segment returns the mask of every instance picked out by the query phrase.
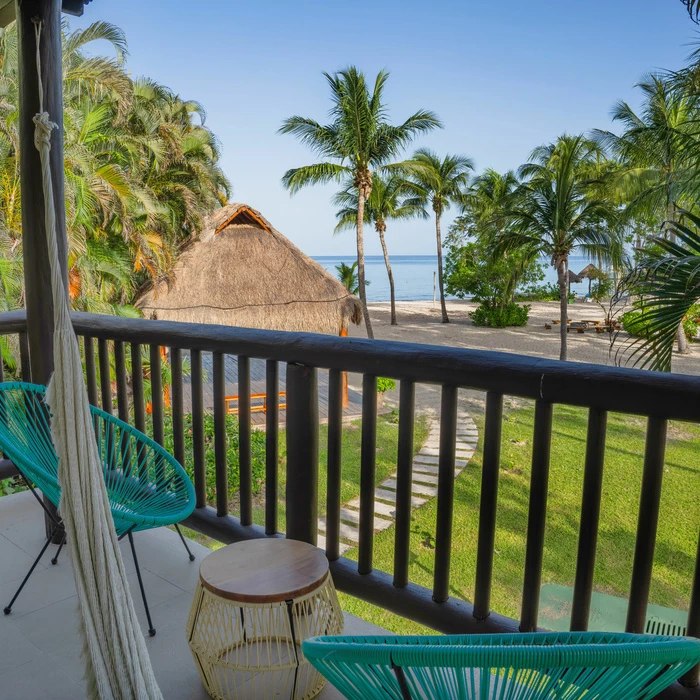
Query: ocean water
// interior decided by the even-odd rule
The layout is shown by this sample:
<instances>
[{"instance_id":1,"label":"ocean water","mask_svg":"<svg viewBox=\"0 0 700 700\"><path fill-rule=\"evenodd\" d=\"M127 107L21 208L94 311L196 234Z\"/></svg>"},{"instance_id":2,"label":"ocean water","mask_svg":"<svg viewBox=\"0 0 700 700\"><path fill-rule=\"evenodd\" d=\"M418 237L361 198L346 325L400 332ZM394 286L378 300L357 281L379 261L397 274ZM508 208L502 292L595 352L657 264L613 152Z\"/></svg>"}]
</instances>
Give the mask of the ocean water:
<instances>
[{"instance_id":1,"label":"ocean water","mask_svg":"<svg viewBox=\"0 0 700 700\"><path fill-rule=\"evenodd\" d=\"M433 300L434 278L437 274L437 255L418 256L412 255L396 255L390 257L395 284L396 300L403 301ZM370 283L367 287L368 301L388 301L390 297L390 289L383 256L365 256L365 277ZM333 275L337 277L336 267L342 262L349 265L356 259L351 256L314 256L314 259ZM570 269L577 273L590 262L585 256L570 256ZM556 282L556 272L548 263L545 267L545 283ZM586 279L583 283L570 285L573 292L586 293L588 289L588 282ZM439 299L439 290L436 295Z\"/></svg>"}]
</instances>

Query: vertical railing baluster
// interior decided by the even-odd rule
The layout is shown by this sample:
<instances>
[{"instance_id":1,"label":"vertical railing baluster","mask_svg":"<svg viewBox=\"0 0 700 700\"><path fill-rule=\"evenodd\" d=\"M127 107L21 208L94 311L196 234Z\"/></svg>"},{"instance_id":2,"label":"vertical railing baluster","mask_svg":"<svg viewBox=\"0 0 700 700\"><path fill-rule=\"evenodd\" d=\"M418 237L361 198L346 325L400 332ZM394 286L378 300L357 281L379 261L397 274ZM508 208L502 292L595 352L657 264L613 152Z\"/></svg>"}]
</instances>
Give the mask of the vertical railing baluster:
<instances>
[{"instance_id":1,"label":"vertical railing baluster","mask_svg":"<svg viewBox=\"0 0 700 700\"><path fill-rule=\"evenodd\" d=\"M374 497L376 473L376 433L377 403L377 376L366 374L363 376L362 403L360 497L359 533L358 572L366 575L372 571L374 528Z\"/></svg>"},{"instance_id":2,"label":"vertical railing baluster","mask_svg":"<svg viewBox=\"0 0 700 700\"><path fill-rule=\"evenodd\" d=\"M649 416L647 427L644 462L636 541L626 625L626 631L632 633L644 633L646 624L646 616L651 579L660 504L667 426L667 420Z\"/></svg>"},{"instance_id":3,"label":"vertical railing baluster","mask_svg":"<svg viewBox=\"0 0 700 700\"><path fill-rule=\"evenodd\" d=\"M571 631L586 631L588 627L595 563L601 503L607 420L607 412L599 409L590 408L588 419L585 465L577 560L570 627Z\"/></svg>"},{"instance_id":4,"label":"vertical railing baluster","mask_svg":"<svg viewBox=\"0 0 700 700\"><path fill-rule=\"evenodd\" d=\"M287 397L286 425L287 449L286 509L286 536L290 539L300 540L316 545L318 537L318 400L317 369L308 366L288 363L286 375Z\"/></svg>"},{"instance_id":5,"label":"vertical railing baluster","mask_svg":"<svg viewBox=\"0 0 700 700\"><path fill-rule=\"evenodd\" d=\"M696 557L694 574L688 616L686 631L686 636L700 638L700 539L699 537ZM698 664L681 678L681 684L687 687L697 687L700 683L700 664Z\"/></svg>"},{"instance_id":6,"label":"vertical railing baluster","mask_svg":"<svg viewBox=\"0 0 700 700\"><path fill-rule=\"evenodd\" d=\"M489 391L486 397L485 422L480 502L476 573L473 614L476 619L485 619L490 613L490 602L493 568L493 560L496 526L502 430L503 394Z\"/></svg>"},{"instance_id":7,"label":"vertical railing baluster","mask_svg":"<svg viewBox=\"0 0 700 700\"><path fill-rule=\"evenodd\" d=\"M458 388L453 386L442 386L438 471L438 487L437 502L435 564L433 591L433 600L440 603L449 600L450 558L452 541L453 508L454 494Z\"/></svg>"},{"instance_id":8,"label":"vertical railing baluster","mask_svg":"<svg viewBox=\"0 0 700 700\"><path fill-rule=\"evenodd\" d=\"M278 442L279 420L279 366L277 361L269 359L266 363L266 388L267 402L266 425L266 441L265 518L265 531L267 535L275 535L278 530L277 514L278 504L278 469L279 449Z\"/></svg>"},{"instance_id":9,"label":"vertical railing baluster","mask_svg":"<svg viewBox=\"0 0 700 700\"><path fill-rule=\"evenodd\" d=\"M250 399L250 357L238 356L238 397L239 461L240 487L240 520L242 525L252 525L252 474L251 451L251 422Z\"/></svg>"},{"instance_id":10,"label":"vertical railing baluster","mask_svg":"<svg viewBox=\"0 0 700 700\"><path fill-rule=\"evenodd\" d=\"M171 395L172 415L173 447L173 454L176 460L183 466L185 462L185 439L184 416L184 392L183 385L182 352L180 348L173 347L170 351L172 396Z\"/></svg>"},{"instance_id":11,"label":"vertical railing baluster","mask_svg":"<svg viewBox=\"0 0 700 700\"><path fill-rule=\"evenodd\" d=\"M19 338L20 364L21 372L21 378L23 382L31 382L32 380L31 368L29 350L28 337L26 332L21 332L18 334Z\"/></svg>"},{"instance_id":12,"label":"vertical railing baluster","mask_svg":"<svg viewBox=\"0 0 700 700\"><path fill-rule=\"evenodd\" d=\"M523 592L520 626L520 632L531 632L537 630L537 625L543 556L551 441L552 417L553 405L542 400L536 400L535 413L530 492Z\"/></svg>"},{"instance_id":13,"label":"vertical railing baluster","mask_svg":"<svg viewBox=\"0 0 700 700\"><path fill-rule=\"evenodd\" d=\"M194 483L197 508L206 507L206 469L204 439L203 381L202 370L202 360L201 351L193 350L190 355L191 369L191 390L193 457Z\"/></svg>"},{"instance_id":14,"label":"vertical railing baluster","mask_svg":"<svg viewBox=\"0 0 700 700\"><path fill-rule=\"evenodd\" d=\"M1 346L0 347L0 382L4 382L4 359Z\"/></svg>"},{"instance_id":15,"label":"vertical railing baluster","mask_svg":"<svg viewBox=\"0 0 700 700\"><path fill-rule=\"evenodd\" d=\"M109 342L105 339L98 339L98 358L100 378L101 408L107 413L112 414L113 410L111 383L110 363L109 354Z\"/></svg>"},{"instance_id":16,"label":"vertical railing baluster","mask_svg":"<svg viewBox=\"0 0 700 700\"><path fill-rule=\"evenodd\" d=\"M131 343L132 382L133 396L134 425L140 432L145 433L145 413L144 396L143 377L142 354L141 344L136 343Z\"/></svg>"},{"instance_id":17,"label":"vertical railing baluster","mask_svg":"<svg viewBox=\"0 0 700 700\"><path fill-rule=\"evenodd\" d=\"M411 505L412 499L411 493L413 485L413 457L415 397L415 385L413 381L407 380L401 380L400 385L399 408L399 422L397 460L397 478L395 520L395 544L393 585L399 588L405 588L408 583L408 575L410 552Z\"/></svg>"},{"instance_id":18,"label":"vertical railing baluster","mask_svg":"<svg viewBox=\"0 0 700 700\"><path fill-rule=\"evenodd\" d=\"M343 390L343 375L341 371L336 369L329 370L328 415L327 485L326 540L326 556L331 561L337 560L340 555L339 551L341 494L342 422L343 416L342 400Z\"/></svg>"},{"instance_id":19,"label":"vertical railing baluster","mask_svg":"<svg viewBox=\"0 0 700 700\"><path fill-rule=\"evenodd\" d=\"M153 434L153 440L162 446L164 442L163 390L161 356L160 346L156 344L151 344L149 348L151 391L151 411Z\"/></svg>"},{"instance_id":20,"label":"vertical railing baluster","mask_svg":"<svg viewBox=\"0 0 700 700\"><path fill-rule=\"evenodd\" d=\"M228 488L227 437L225 375L225 356L219 352L215 352L212 357L213 373L214 424L216 499L217 515L221 517L228 514Z\"/></svg>"},{"instance_id":21,"label":"vertical railing baluster","mask_svg":"<svg viewBox=\"0 0 700 700\"><path fill-rule=\"evenodd\" d=\"M114 341L115 370L117 393L118 418L129 424L129 406L128 387L126 366L125 347L123 341ZM121 453L121 462L122 468L126 471L131 468L132 458L132 453L130 446L129 434L125 432L120 432L119 443L118 447ZM110 430L110 440L115 441L115 436L114 431Z\"/></svg>"},{"instance_id":22,"label":"vertical railing baluster","mask_svg":"<svg viewBox=\"0 0 700 700\"><path fill-rule=\"evenodd\" d=\"M98 405L97 375L96 370L94 344L92 337L84 336L84 343L85 365L87 384L87 390L89 403L94 406Z\"/></svg>"},{"instance_id":23,"label":"vertical railing baluster","mask_svg":"<svg viewBox=\"0 0 700 700\"><path fill-rule=\"evenodd\" d=\"M114 345L115 363L115 369L117 393L118 411L118 417L125 422L129 423L129 408L127 378L126 368L125 349L123 341L115 341Z\"/></svg>"}]
</instances>

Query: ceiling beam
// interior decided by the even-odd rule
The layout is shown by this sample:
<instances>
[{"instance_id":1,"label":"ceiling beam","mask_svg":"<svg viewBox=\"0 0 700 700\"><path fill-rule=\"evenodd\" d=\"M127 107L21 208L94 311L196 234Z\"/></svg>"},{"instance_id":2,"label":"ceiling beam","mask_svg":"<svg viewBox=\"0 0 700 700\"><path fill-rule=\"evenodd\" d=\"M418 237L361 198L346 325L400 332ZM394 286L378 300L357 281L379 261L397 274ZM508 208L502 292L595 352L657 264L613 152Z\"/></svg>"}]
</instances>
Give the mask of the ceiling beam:
<instances>
[{"instance_id":1,"label":"ceiling beam","mask_svg":"<svg viewBox=\"0 0 700 700\"><path fill-rule=\"evenodd\" d=\"M6 27L9 23L15 20L15 0L0 0L0 28ZM62 12L75 16L83 16L84 6L92 0L62 0Z\"/></svg>"}]
</instances>

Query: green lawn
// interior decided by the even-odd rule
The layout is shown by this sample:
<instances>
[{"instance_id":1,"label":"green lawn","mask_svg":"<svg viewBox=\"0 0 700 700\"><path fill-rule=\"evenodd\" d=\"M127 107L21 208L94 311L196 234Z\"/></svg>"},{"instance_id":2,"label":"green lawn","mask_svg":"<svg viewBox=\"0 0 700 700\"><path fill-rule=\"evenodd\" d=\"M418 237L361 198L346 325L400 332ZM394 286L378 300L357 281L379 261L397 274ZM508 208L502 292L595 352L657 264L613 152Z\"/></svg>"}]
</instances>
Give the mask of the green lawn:
<instances>
[{"instance_id":1,"label":"green lawn","mask_svg":"<svg viewBox=\"0 0 700 700\"><path fill-rule=\"evenodd\" d=\"M344 504L359 496L361 439L361 419L346 423L343 427L341 461L341 503ZM398 420L394 413L378 415L377 422L376 461L376 480L377 484L389 477L396 469L398 437ZM327 491L327 458L328 426L322 424L319 428L319 465L318 508L319 516L326 515ZM280 528L284 528L285 516L284 492L286 481L285 431L280 431L279 443L280 447L279 497L278 520ZM428 420L423 416L416 416L414 435L414 453L418 452L427 438L428 428ZM259 524L264 524L264 507L261 503L254 508L254 521Z\"/></svg>"},{"instance_id":2,"label":"green lawn","mask_svg":"<svg viewBox=\"0 0 700 700\"><path fill-rule=\"evenodd\" d=\"M673 422L669 430L660 517L650 602L687 611L700 521L700 426ZM609 416L600 531L594 586L599 591L623 597L629 595L643 460L645 422L636 417L613 415ZM527 514L534 411L532 405L522 401L504 410L502 461L497 518L492 606L496 612L519 618L527 526ZM554 413L547 521L542 582L573 586L578 536L586 429L586 411L558 405ZM474 588L482 453L481 440L476 455L456 482L452 558L451 595L471 601ZM435 499L413 514L411 544L410 581L432 587L436 504ZM396 632L421 631L421 627L348 596L343 596L342 606L350 612ZM381 533L374 539L374 568L392 572L394 528ZM483 417L474 416L482 436ZM345 556L356 557L356 549Z\"/></svg>"},{"instance_id":3,"label":"green lawn","mask_svg":"<svg viewBox=\"0 0 700 700\"><path fill-rule=\"evenodd\" d=\"M341 493L341 503L347 503L359 495L361 438L361 420L357 419L344 424L342 436ZM377 416L376 464L376 482L380 483L396 470L398 435L398 419L394 412ZM237 488L238 479L237 426L235 420L229 420L229 478L231 490L230 511L232 515L239 516ZM324 516L326 512L327 482L327 457L328 427L322 424L319 428L319 469L318 508L319 516ZM285 516L286 455L285 442L286 434L283 429L279 434L279 486L278 527L284 530ZM254 474L258 479L264 475L265 454L263 433L253 432L253 454ZM414 439L414 453L419 451L428 434L428 421L426 417L418 415L415 422ZM264 525L264 487L256 482L259 489L254 498L254 523ZM211 505L215 505L214 473L213 462L208 465L208 498ZM189 530L189 536L214 549L222 545ZM186 443L186 465L191 465L191 436ZM208 455L213 457L213 431L207 438Z\"/></svg>"}]
</instances>

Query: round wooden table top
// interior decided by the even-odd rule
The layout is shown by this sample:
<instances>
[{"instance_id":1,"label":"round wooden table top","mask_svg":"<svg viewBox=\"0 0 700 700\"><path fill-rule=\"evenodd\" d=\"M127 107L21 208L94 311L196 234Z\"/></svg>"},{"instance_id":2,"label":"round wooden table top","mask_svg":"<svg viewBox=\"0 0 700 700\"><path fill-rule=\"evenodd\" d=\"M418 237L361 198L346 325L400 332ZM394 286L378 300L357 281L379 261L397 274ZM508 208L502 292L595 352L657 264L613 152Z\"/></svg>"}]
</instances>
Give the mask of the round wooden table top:
<instances>
[{"instance_id":1,"label":"round wooden table top","mask_svg":"<svg viewBox=\"0 0 700 700\"><path fill-rule=\"evenodd\" d=\"M200 567L200 578L202 585L217 596L238 602L259 604L281 602L304 596L320 586L328 575L329 565L324 553L319 549L307 543L284 539L255 539L232 544L216 551L206 557Z\"/></svg>"}]
</instances>

